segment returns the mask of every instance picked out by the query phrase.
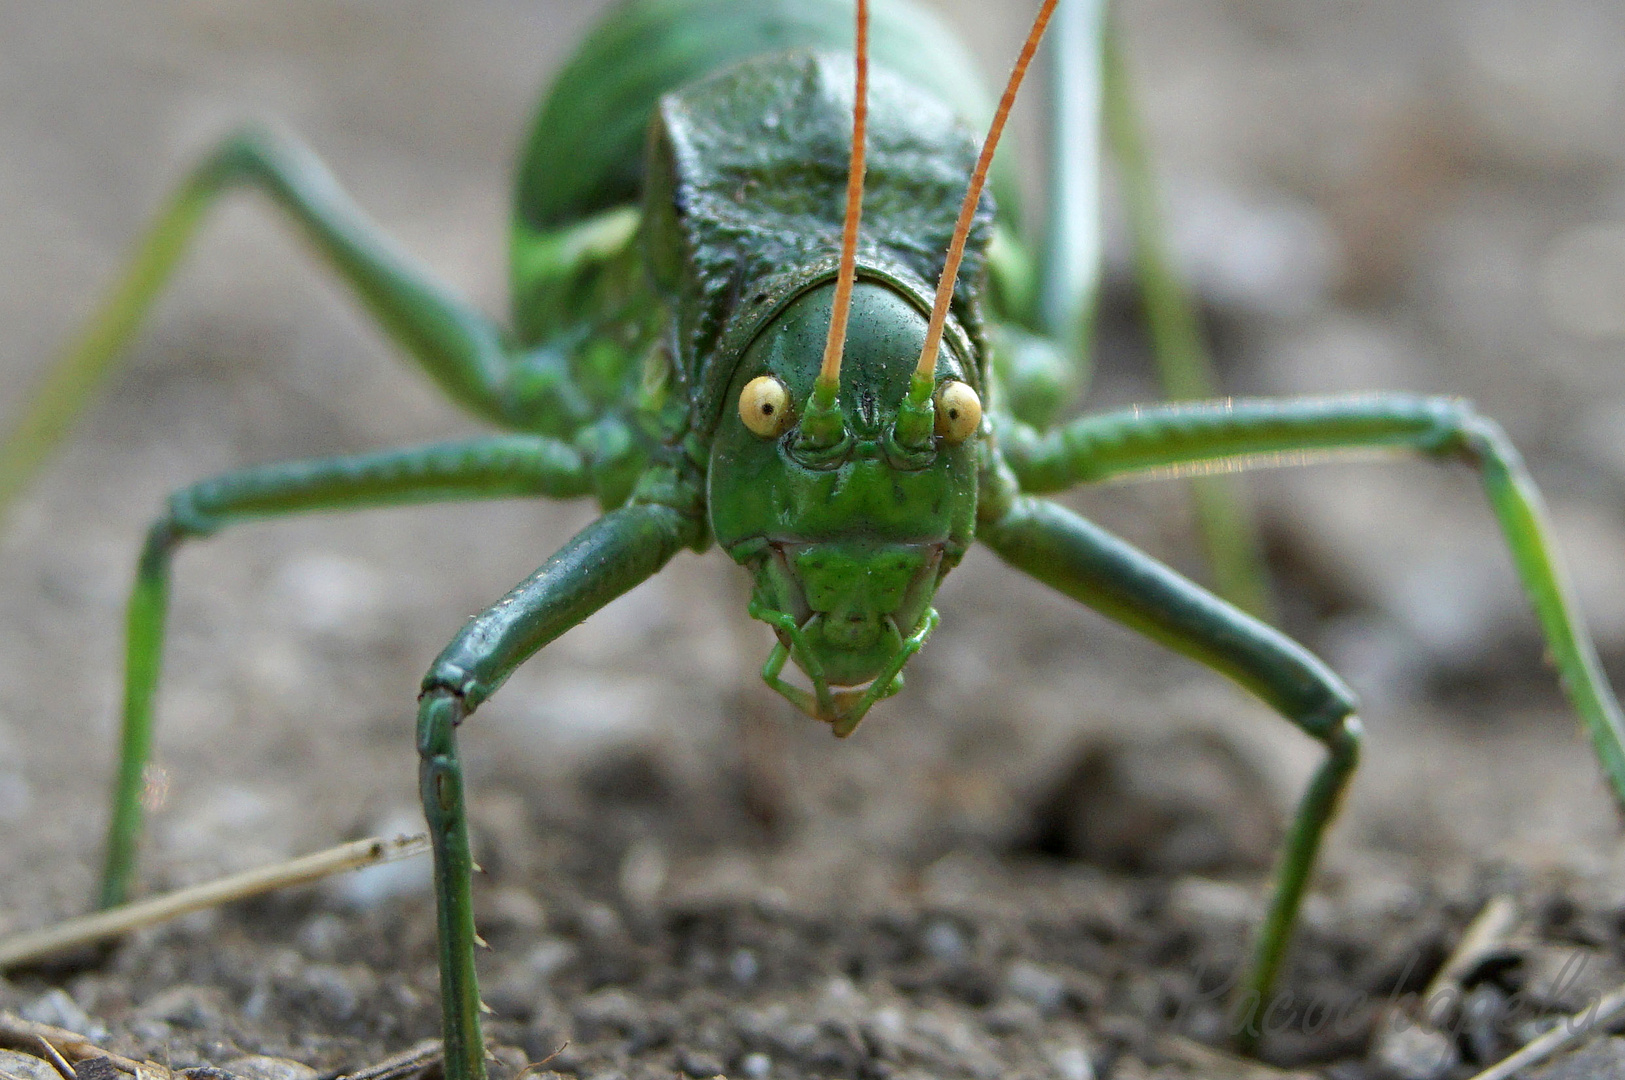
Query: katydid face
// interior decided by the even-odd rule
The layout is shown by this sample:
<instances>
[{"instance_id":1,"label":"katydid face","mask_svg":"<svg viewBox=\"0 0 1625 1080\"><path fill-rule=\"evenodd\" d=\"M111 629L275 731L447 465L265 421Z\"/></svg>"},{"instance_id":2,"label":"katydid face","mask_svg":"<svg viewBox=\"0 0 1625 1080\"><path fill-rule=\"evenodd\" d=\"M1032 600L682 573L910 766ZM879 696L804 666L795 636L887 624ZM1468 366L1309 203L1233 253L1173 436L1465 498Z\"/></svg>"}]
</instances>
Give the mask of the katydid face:
<instances>
[{"instance_id":1,"label":"katydid face","mask_svg":"<svg viewBox=\"0 0 1625 1080\"><path fill-rule=\"evenodd\" d=\"M799 296L763 329L742 356L728 393L742 407L725 415L713 446L709 481L712 528L720 546L755 575L752 614L775 626L783 649L814 684L814 697L790 696L799 706L850 731L853 703L884 696L936 617L930 604L940 579L959 561L975 534L978 435L931 435L911 446L897 439L896 421L926 334L927 318L917 302L887 283L861 279L855 288L838 400L844 433L832 446L809 442L800 422L817 376L829 325L834 284L821 285ZM939 389L966 381L961 357L945 349L936 376ZM762 401L789 404L789 418L753 416ZM883 681L871 694L831 690Z\"/></svg>"}]
</instances>

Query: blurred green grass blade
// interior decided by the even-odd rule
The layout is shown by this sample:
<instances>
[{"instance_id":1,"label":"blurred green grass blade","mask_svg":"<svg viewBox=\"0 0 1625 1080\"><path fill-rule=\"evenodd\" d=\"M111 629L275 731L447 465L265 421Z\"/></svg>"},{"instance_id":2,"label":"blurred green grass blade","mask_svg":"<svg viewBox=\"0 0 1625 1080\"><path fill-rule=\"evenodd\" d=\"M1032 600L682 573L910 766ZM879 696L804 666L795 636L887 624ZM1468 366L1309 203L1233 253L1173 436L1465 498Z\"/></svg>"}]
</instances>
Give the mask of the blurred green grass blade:
<instances>
[{"instance_id":1,"label":"blurred green grass blade","mask_svg":"<svg viewBox=\"0 0 1625 1080\"><path fill-rule=\"evenodd\" d=\"M1169 400L1203 400L1224 396L1202 335L1194 305L1174 272L1141 120L1135 108L1115 27L1107 24L1105 109L1108 138L1118 165L1153 354L1164 393ZM1234 476L1207 476L1190 480L1196 516L1209 563L1212 582L1218 594L1253 615L1270 621L1274 613L1261 542L1243 481Z\"/></svg>"},{"instance_id":2,"label":"blurred green grass blade","mask_svg":"<svg viewBox=\"0 0 1625 1080\"><path fill-rule=\"evenodd\" d=\"M0 445L0 520L70 430L138 328L152 300L189 242L209 198L207 179L195 174L150 228L120 280L75 341L53 365L27 399L24 410Z\"/></svg>"}]
</instances>

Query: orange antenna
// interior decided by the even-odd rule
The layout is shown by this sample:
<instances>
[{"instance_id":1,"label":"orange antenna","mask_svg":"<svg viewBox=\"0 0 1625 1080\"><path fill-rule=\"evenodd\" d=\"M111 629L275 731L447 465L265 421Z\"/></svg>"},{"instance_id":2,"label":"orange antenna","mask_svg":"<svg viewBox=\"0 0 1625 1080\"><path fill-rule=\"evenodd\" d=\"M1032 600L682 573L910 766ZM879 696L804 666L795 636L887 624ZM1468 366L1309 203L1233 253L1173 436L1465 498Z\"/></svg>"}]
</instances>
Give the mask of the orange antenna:
<instances>
[{"instance_id":1,"label":"orange antenna","mask_svg":"<svg viewBox=\"0 0 1625 1080\"><path fill-rule=\"evenodd\" d=\"M847 196L840 263L829 331L818 380L819 387L831 400L838 385L855 276L856 249L861 218L866 161L865 152L867 116L869 0L857 0L856 75L853 133L847 188Z\"/></svg>"},{"instance_id":2,"label":"orange antenna","mask_svg":"<svg viewBox=\"0 0 1625 1080\"><path fill-rule=\"evenodd\" d=\"M1057 0L1045 0L1018 57L996 112L973 173L947 253L925 342L914 377L916 382L932 380L950 305L969 232L987 177L995 150L1014 100L1056 5Z\"/></svg>"}]
</instances>

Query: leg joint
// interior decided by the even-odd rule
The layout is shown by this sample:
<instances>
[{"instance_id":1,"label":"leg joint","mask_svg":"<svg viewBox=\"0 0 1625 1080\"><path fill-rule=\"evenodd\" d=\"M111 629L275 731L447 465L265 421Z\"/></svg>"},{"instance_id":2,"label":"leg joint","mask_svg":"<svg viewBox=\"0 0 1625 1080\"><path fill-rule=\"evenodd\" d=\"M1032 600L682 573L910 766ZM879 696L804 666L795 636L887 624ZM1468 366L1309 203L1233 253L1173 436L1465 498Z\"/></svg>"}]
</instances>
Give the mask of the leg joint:
<instances>
[{"instance_id":1,"label":"leg joint","mask_svg":"<svg viewBox=\"0 0 1625 1080\"><path fill-rule=\"evenodd\" d=\"M1434 436L1422 448L1442 456L1458 456L1475 467L1481 467L1489 462L1509 463L1517 460L1517 452L1500 424L1480 413L1472 403L1462 399L1441 399L1441 407L1436 415L1437 425Z\"/></svg>"},{"instance_id":2,"label":"leg joint","mask_svg":"<svg viewBox=\"0 0 1625 1080\"><path fill-rule=\"evenodd\" d=\"M224 523L217 514L212 514L203 507L212 485L206 481L174 492L168 499L165 518L165 522L178 539L207 537L218 531Z\"/></svg>"},{"instance_id":3,"label":"leg joint","mask_svg":"<svg viewBox=\"0 0 1625 1080\"><path fill-rule=\"evenodd\" d=\"M222 522L201 511L198 505L198 486L193 486L173 493L169 498L165 512L153 522L148 531L139 561L139 574L145 578L163 576L169 560L182 541L210 536L221 527Z\"/></svg>"},{"instance_id":4,"label":"leg joint","mask_svg":"<svg viewBox=\"0 0 1625 1080\"><path fill-rule=\"evenodd\" d=\"M473 711L488 698L495 688L484 684L478 674L453 661L441 658L432 665L420 686L420 701L426 701L433 695L447 695L455 698L464 706L465 714Z\"/></svg>"},{"instance_id":5,"label":"leg joint","mask_svg":"<svg viewBox=\"0 0 1625 1080\"><path fill-rule=\"evenodd\" d=\"M418 750L424 768L432 768L437 762L455 755L455 730L468 713L468 707L460 695L443 688L434 688L425 691L420 698L417 731Z\"/></svg>"},{"instance_id":6,"label":"leg joint","mask_svg":"<svg viewBox=\"0 0 1625 1080\"><path fill-rule=\"evenodd\" d=\"M1357 716L1351 712L1343 716L1325 731L1321 738L1331 758L1341 762L1345 769L1352 769L1358 762L1364 737L1363 725Z\"/></svg>"}]
</instances>

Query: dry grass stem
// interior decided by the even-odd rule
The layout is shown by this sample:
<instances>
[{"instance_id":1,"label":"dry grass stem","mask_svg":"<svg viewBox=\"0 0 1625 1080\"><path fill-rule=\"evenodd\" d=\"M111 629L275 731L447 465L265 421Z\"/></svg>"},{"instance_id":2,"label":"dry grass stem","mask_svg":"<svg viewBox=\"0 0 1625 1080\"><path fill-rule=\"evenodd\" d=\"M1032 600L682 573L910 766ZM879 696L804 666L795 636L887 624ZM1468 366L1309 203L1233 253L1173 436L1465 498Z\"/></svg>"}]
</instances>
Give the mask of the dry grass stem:
<instances>
[{"instance_id":1,"label":"dry grass stem","mask_svg":"<svg viewBox=\"0 0 1625 1080\"><path fill-rule=\"evenodd\" d=\"M54 1067L65 1080L78 1080L76 1071L50 1041L44 1035L36 1035L35 1040L39 1048L41 1056Z\"/></svg>"},{"instance_id":2,"label":"dry grass stem","mask_svg":"<svg viewBox=\"0 0 1625 1080\"><path fill-rule=\"evenodd\" d=\"M0 1047L39 1056L42 1043L48 1045L68 1062L76 1064L99 1058L107 1059L122 1072L135 1074L141 1069L151 1067L122 1056L111 1053L93 1043L83 1035L49 1025L28 1021L7 1012L0 1012Z\"/></svg>"},{"instance_id":3,"label":"dry grass stem","mask_svg":"<svg viewBox=\"0 0 1625 1080\"><path fill-rule=\"evenodd\" d=\"M1177 1034L1166 1034L1156 1039L1155 1051L1170 1061L1181 1065L1210 1080L1312 1080L1312 1074L1280 1069L1262 1062L1241 1057Z\"/></svg>"},{"instance_id":4,"label":"dry grass stem","mask_svg":"<svg viewBox=\"0 0 1625 1080\"><path fill-rule=\"evenodd\" d=\"M1523 1070L1549 1058L1577 1043L1603 1033L1612 1021L1625 1013L1625 987L1621 987L1587 1008L1563 1021L1551 1030L1492 1067L1473 1076L1470 1080L1509 1080Z\"/></svg>"},{"instance_id":5,"label":"dry grass stem","mask_svg":"<svg viewBox=\"0 0 1625 1080\"><path fill-rule=\"evenodd\" d=\"M342 845L325 851L236 874L154 898L67 920L54 926L0 940L0 970L41 959L64 950L116 937L140 928L170 920L184 914L310 882L338 873L414 856L429 851L428 837L420 835L390 839L371 838Z\"/></svg>"},{"instance_id":6,"label":"dry grass stem","mask_svg":"<svg viewBox=\"0 0 1625 1080\"><path fill-rule=\"evenodd\" d=\"M1462 990L1461 982L1484 958L1501 948L1519 921L1518 906L1511 896L1499 895L1490 899L1465 930L1456 948L1429 983L1422 997L1423 1002L1441 1000L1439 996L1448 989Z\"/></svg>"},{"instance_id":7,"label":"dry grass stem","mask_svg":"<svg viewBox=\"0 0 1625 1080\"><path fill-rule=\"evenodd\" d=\"M402 1080L439 1062L443 1056L443 1047L440 1039L432 1039L420 1043L409 1049L366 1068L336 1075L333 1080Z\"/></svg>"}]
</instances>

